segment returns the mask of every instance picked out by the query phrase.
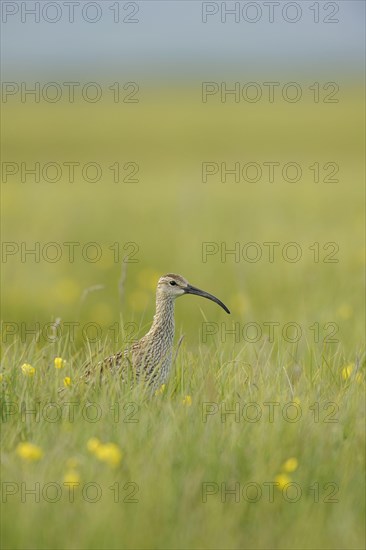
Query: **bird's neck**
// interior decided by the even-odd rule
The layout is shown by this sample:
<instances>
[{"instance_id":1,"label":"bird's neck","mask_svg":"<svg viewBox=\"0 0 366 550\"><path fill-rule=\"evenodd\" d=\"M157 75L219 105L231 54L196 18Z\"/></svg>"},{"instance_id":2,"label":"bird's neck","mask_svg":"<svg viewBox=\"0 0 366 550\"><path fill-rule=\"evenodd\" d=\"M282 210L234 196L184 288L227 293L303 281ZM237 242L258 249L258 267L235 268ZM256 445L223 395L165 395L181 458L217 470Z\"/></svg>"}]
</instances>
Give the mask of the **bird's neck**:
<instances>
[{"instance_id":1,"label":"bird's neck","mask_svg":"<svg viewBox=\"0 0 366 550\"><path fill-rule=\"evenodd\" d=\"M174 300L169 297L164 297L158 296L156 302L156 310L151 328L149 332L153 334L158 334L162 331L173 339L174 333Z\"/></svg>"}]
</instances>

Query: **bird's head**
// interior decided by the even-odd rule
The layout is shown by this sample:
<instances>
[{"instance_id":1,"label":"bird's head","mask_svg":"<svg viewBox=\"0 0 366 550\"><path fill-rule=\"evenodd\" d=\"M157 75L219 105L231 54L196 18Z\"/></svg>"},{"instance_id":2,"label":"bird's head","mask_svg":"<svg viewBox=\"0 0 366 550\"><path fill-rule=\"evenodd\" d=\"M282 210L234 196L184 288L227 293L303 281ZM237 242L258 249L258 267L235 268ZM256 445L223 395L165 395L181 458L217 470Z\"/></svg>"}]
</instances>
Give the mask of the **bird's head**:
<instances>
[{"instance_id":1,"label":"bird's head","mask_svg":"<svg viewBox=\"0 0 366 550\"><path fill-rule=\"evenodd\" d=\"M192 294L200 296L209 299L213 301L219 305L228 313L230 313L229 309L222 303L219 299L212 295L189 284L187 280L183 277L179 275L175 274L168 274L161 277L158 282L157 290L158 294L162 294L168 297L175 298L185 294Z\"/></svg>"}]
</instances>

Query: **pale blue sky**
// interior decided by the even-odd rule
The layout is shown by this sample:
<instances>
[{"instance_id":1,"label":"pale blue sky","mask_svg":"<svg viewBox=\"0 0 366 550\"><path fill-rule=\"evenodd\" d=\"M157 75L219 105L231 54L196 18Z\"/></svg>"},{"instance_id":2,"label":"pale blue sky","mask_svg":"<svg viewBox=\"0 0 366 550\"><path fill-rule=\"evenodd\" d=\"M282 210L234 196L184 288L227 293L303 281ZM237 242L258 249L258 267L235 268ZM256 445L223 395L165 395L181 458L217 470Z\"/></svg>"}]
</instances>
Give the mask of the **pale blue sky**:
<instances>
[{"instance_id":1,"label":"pale blue sky","mask_svg":"<svg viewBox=\"0 0 366 550\"><path fill-rule=\"evenodd\" d=\"M280 13L284 5L290 3L282 1L275 8L275 22L269 23L269 9L264 1L253 3L262 9L262 18L256 23L249 23L240 16L240 23L235 23L234 16L229 16L225 25L220 20L220 13L209 16L206 25L202 21L202 2L196 0L119 2L121 18L134 11L134 4L138 4L139 12L134 17L139 23L114 23L112 7L117 2L106 0L96 2L102 13L100 21L93 23L83 21L80 10L87 2L80 0L79 6L75 5L75 23L67 22L69 10L62 1L57 2L62 19L54 24L42 21L36 24L32 15L26 15L26 24L20 21L21 2L2 2L2 9L8 11L19 9L17 14L8 16L7 21L2 23L2 57L3 79L22 75L36 79L47 73L49 78L59 78L60 74L86 76L122 73L128 71L128 78L169 76L198 76L202 79L234 72L243 80L249 75L265 72L268 79L282 70L288 72L301 70L322 72L327 80L336 71L363 72L365 4L362 0L347 0L332 2L297 1L301 11L301 19L296 23L286 23ZM314 24L314 4L318 4L321 22ZM326 23L322 21L326 16L339 19L339 23ZM212 2L207 9L216 9L222 2ZM55 17L56 10L50 6L49 18ZM250 19L255 16L253 9L247 13ZM332 16L334 7L340 6L338 13ZM36 3L27 1L26 6L30 8ZM227 2L227 7L232 8L236 2ZM92 18L95 12L91 6L89 14ZM294 11L289 8L288 16L293 17ZM240 2L241 9L248 2ZM41 5L53 3L42 1Z\"/></svg>"}]
</instances>

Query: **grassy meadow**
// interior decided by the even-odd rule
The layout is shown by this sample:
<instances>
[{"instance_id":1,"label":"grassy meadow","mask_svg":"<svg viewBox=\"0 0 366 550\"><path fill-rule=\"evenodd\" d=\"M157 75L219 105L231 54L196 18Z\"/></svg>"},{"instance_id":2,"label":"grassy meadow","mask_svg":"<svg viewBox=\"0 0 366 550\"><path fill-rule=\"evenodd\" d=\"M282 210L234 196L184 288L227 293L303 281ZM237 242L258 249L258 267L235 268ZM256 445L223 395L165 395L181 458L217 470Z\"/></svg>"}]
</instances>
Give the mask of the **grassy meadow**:
<instances>
[{"instance_id":1,"label":"grassy meadow","mask_svg":"<svg viewBox=\"0 0 366 550\"><path fill-rule=\"evenodd\" d=\"M338 104L314 103L308 94L300 103L222 103L216 98L202 104L200 84L188 87L140 89L139 103L87 102L32 103L13 100L3 105L3 158L16 173L2 182L1 480L2 484L1 547L5 549L159 548L256 549L356 549L365 547L364 423L365 371L363 279L365 251L363 236L364 221L362 91L359 86L342 85ZM182 337L169 383L149 400L142 387L128 388L110 376L103 384L78 382L84 361L118 351L147 331L154 313L155 289L159 276L167 272L180 273L194 285L218 296L231 310L230 316L211 302L189 295L176 302L176 343ZM229 177L223 183L217 173L202 181L202 163L213 166L258 163L264 172L257 182ZM58 181L37 180L22 170L35 164L56 163L64 168ZM287 163L297 163L303 172L299 182L285 181L280 172ZM86 181L81 167L95 162L102 171L99 181ZM273 182L267 181L267 162L280 163ZM323 181L335 165L339 168L334 182ZM76 162L74 182L64 165ZM319 182L314 179L314 162L320 165ZM116 163L121 167L118 182L114 181ZM268 243L274 243L271 257ZM68 254L73 242L74 256Z\"/></svg>"}]
</instances>

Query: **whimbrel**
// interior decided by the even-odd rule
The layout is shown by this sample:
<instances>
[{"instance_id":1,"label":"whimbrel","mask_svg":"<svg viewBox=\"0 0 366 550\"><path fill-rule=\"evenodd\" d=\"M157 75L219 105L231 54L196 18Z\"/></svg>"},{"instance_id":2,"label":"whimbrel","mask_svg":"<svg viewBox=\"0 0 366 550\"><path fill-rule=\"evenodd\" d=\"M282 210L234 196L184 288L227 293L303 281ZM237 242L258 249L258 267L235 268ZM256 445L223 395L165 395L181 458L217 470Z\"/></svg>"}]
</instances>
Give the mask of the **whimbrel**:
<instances>
[{"instance_id":1,"label":"whimbrel","mask_svg":"<svg viewBox=\"0 0 366 550\"><path fill-rule=\"evenodd\" d=\"M152 392L166 382L172 366L172 352L175 326L174 321L174 309L175 299L185 294L191 294L204 297L217 303L229 314L230 310L216 297L189 284L185 278L176 274L168 274L161 277L158 282L156 294L156 310L151 328L148 333L126 350L106 358L97 365L101 372L106 368L118 371L128 364L132 367L133 375L136 381L143 380L150 386Z\"/></svg>"}]
</instances>

